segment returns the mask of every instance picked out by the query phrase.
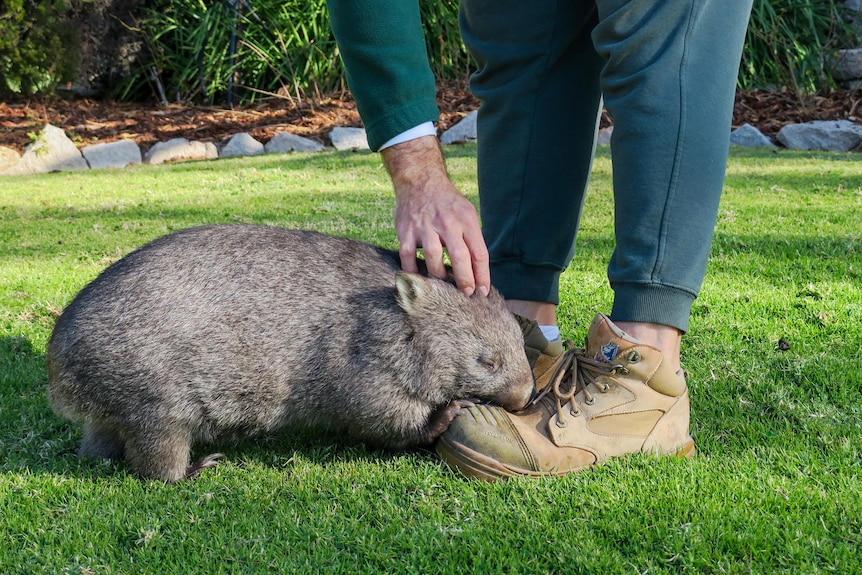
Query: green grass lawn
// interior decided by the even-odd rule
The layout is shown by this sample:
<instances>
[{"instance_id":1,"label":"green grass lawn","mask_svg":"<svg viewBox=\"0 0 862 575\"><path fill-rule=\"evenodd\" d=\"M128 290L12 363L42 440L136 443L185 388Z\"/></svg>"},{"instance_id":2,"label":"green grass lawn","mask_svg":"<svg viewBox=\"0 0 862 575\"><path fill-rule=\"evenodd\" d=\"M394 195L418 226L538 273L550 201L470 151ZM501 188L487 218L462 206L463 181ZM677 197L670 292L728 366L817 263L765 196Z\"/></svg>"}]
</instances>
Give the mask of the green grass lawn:
<instances>
[{"instance_id":1,"label":"green grass lawn","mask_svg":"<svg viewBox=\"0 0 862 575\"><path fill-rule=\"evenodd\" d=\"M45 349L55 317L77 292L111 262L157 236L186 226L216 222L252 222L313 229L395 247L391 185L376 153L267 156L165 166L3 178L0 182L0 574L241 573L339 572L351 573L498 572L537 573L861 573L862 565L862 155L732 151L707 280L695 307L683 354L692 396L692 432L700 453L691 460L631 456L562 479L518 479L488 484L464 479L443 466L433 451L390 453L329 437L279 436L224 447L225 463L194 480L176 485L139 481L117 464L81 461L74 456L81 430L52 413L46 401ZM562 279L561 326L566 336L581 342L593 315L611 306L604 269L612 247L610 160L606 148L597 157L575 261ZM475 200L475 146L450 148L448 164L456 182Z\"/></svg>"}]
</instances>

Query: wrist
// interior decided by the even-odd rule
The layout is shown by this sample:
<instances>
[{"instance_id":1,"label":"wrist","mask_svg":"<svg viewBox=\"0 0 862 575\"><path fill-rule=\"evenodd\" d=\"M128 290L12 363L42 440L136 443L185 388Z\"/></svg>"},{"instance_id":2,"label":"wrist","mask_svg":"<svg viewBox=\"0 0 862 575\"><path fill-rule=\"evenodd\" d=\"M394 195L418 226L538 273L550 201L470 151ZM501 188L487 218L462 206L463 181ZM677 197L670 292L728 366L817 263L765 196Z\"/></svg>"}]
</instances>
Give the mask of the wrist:
<instances>
[{"instance_id":1,"label":"wrist","mask_svg":"<svg viewBox=\"0 0 862 575\"><path fill-rule=\"evenodd\" d=\"M381 156L389 174L397 191L401 186L421 186L440 177L448 179L440 145L436 136L427 135L390 146L381 151Z\"/></svg>"}]
</instances>

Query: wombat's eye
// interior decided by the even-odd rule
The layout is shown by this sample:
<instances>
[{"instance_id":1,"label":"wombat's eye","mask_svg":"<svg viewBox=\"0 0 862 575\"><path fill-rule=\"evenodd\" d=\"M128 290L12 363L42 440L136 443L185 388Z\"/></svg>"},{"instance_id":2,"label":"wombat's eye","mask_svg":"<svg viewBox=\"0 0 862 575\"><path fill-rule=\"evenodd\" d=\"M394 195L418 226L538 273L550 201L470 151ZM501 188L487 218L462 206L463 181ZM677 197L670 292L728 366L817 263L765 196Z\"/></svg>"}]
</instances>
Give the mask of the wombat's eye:
<instances>
[{"instance_id":1,"label":"wombat's eye","mask_svg":"<svg viewBox=\"0 0 862 575\"><path fill-rule=\"evenodd\" d=\"M500 368L502 364L502 355L498 352L488 354L484 354L478 358L479 363L483 365L488 371L493 373L497 372Z\"/></svg>"}]
</instances>

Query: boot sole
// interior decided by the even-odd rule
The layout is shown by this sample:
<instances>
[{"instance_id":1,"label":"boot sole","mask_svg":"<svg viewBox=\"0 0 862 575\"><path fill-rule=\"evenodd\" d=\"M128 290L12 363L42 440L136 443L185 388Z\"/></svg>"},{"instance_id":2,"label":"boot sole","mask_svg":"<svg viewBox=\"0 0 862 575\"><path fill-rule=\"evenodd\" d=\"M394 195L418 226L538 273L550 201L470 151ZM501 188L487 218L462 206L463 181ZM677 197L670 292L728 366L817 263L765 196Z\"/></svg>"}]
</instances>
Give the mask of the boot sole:
<instances>
[{"instance_id":1,"label":"boot sole","mask_svg":"<svg viewBox=\"0 0 862 575\"><path fill-rule=\"evenodd\" d=\"M559 476L585 469L591 466L565 470L535 471L506 465L462 445L449 441L445 435L437 441L436 450L450 468L470 477L490 482L503 478L522 476L535 478L553 476ZM693 440L690 438L674 452L656 454L667 456L690 458L696 454L696 448Z\"/></svg>"}]
</instances>

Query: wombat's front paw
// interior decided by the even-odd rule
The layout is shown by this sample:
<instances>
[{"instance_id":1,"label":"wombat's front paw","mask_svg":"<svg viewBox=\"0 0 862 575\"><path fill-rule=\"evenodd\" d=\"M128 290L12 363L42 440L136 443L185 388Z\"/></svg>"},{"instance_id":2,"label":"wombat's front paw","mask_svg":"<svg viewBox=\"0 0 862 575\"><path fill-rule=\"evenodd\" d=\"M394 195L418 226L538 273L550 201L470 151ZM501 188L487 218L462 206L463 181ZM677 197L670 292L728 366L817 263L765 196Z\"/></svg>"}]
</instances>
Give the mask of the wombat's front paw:
<instances>
[{"instance_id":1,"label":"wombat's front paw","mask_svg":"<svg viewBox=\"0 0 862 575\"><path fill-rule=\"evenodd\" d=\"M456 417L461 414L462 410L474 406L478 399L456 399L451 401L446 407L432 414L428 422L426 439L429 444L438 438L449 426Z\"/></svg>"},{"instance_id":2,"label":"wombat's front paw","mask_svg":"<svg viewBox=\"0 0 862 575\"><path fill-rule=\"evenodd\" d=\"M215 453L200 458L187 468L185 479L191 479L197 477L203 469L214 467L220 463L217 461L225 456L221 453Z\"/></svg>"}]
</instances>

